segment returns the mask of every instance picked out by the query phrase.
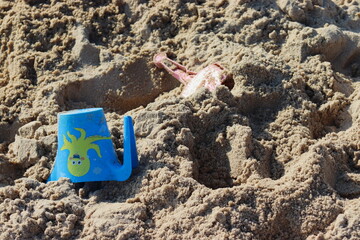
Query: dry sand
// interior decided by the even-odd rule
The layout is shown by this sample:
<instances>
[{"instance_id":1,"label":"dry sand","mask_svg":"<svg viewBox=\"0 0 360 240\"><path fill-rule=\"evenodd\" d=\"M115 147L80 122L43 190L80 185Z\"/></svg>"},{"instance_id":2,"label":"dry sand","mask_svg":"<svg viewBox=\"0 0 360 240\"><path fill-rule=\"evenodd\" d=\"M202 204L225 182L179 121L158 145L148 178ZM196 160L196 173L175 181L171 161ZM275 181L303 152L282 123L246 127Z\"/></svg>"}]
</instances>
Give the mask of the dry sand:
<instances>
[{"instance_id":1,"label":"dry sand","mask_svg":"<svg viewBox=\"0 0 360 240\"><path fill-rule=\"evenodd\" d=\"M147 1L137 0L66 1L48 0L1 0L0 8L0 239L293 239L360 239L360 0L300 0L256 1L244 0L192 1L170 0ZM141 165L128 181L74 184L65 179L45 184L57 151L57 112L86 107L103 107L117 152L122 155L122 118L124 114L133 116ZM222 85L213 93L201 89L189 98L180 98L181 86L176 80L152 63L152 57L159 51L165 51L173 59L196 71L214 62L219 62L233 74L235 86L231 91Z\"/></svg>"}]
</instances>

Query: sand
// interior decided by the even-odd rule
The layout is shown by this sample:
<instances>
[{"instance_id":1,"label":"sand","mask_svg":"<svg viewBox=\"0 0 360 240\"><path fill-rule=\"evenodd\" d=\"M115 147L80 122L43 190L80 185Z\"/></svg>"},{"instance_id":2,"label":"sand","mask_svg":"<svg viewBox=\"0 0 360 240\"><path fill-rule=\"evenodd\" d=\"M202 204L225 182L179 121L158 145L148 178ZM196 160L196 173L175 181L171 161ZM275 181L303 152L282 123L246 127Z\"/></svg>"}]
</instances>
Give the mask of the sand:
<instances>
[{"instance_id":1,"label":"sand","mask_svg":"<svg viewBox=\"0 0 360 240\"><path fill-rule=\"evenodd\" d=\"M238 0L201 1L161 0L156 1L124 0L81 1L29 0L3 1L0 7L0 239L294 239L360 239L360 1L350 0L296 0L260 1ZM46 183L57 152L57 112L90 107L103 107L117 153L121 158L123 149L122 115L131 115L134 121L140 165L127 182L72 183L67 179ZM233 75L235 85L233 89L221 86L212 92L202 88L186 99L180 96L183 86L163 70L156 68L151 59L159 51L166 52L171 58L196 71L218 61Z\"/></svg>"}]
</instances>

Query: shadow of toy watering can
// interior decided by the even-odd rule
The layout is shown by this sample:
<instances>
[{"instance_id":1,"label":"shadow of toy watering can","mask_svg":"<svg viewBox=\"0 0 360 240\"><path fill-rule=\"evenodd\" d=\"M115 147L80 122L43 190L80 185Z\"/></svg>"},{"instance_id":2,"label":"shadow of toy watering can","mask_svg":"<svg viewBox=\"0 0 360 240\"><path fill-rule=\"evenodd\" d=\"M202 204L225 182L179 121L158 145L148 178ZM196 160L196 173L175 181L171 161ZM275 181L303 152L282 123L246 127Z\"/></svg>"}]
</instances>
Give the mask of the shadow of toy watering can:
<instances>
[{"instance_id":1,"label":"shadow of toy watering can","mask_svg":"<svg viewBox=\"0 0 360 240\"><path fill-rule=\"evenodd\" d=\"M55 181L62 177L68 178L73 182L109 181L113 180L118 181L126 181L131 175L132 169L138 166L138 161L134 131L131 116L124 116L124 142L123 165L119 162L109 132L104 113L102 108L91 108L58 113L58 146L57 153L54 165L48 181Z\"/></svg>"}]
</instances>

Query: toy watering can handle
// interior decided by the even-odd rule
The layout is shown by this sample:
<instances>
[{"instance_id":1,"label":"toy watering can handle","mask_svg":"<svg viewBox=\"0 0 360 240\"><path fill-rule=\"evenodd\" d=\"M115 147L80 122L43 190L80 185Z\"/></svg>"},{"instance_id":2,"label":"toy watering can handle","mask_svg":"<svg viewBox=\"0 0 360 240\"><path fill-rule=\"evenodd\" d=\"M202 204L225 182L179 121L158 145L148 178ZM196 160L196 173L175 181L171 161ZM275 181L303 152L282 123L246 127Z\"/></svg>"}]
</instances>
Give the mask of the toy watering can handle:
<instances>
[{"instance_id":1,"label":"toy watering can handle","mask_svg":"<svg viewBox=\"0 0 360 240\"><path fill-rule=\"evenodd\" d=\"M135 137L134 132L132 121L132 118L129 116L124 116L124 144L123 163L120 168L117 168L113 169L114 173L114 176L116 176L116 180L119 181L126 181L131 175L133 167L134 168L138 166L139 165L138 160Z\"/></svg>"},{"instance_id":2,"label":"toy watering can handle","mask_svg":"<svg viewBox=\"0 0 360 240\"><path fill-rule=\"evenodd\" d=\"M126 160L127 161L131 161L132 168L136 168L139 165L138 160L135 137L134 130L132 122L132 118L129 116L124 116L124 164Z\"/></svg>"}]
</instances>

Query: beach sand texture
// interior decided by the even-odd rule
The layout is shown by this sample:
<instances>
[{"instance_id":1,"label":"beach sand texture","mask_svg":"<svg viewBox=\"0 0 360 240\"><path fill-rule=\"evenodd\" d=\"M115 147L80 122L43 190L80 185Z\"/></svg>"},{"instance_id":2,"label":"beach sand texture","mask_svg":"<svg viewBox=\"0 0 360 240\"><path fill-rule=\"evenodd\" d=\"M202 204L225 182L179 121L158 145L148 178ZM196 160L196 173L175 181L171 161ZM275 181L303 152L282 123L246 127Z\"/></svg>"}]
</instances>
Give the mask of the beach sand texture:
<instances>
[{"instance_id":1,"label":"beach sand texture","mask_svg":"<svg viewBox=\"0 0 360 240\"><path fill-rule=\"evenodd\" d=\"M0 239L265 239L360 239L360 0L217 0L212 1L158 0L107 0L91 1L69 0L2 0L0 4ZM124 114L133 116L140 164L128 181L74 184L65 179L45 184L57 152L57 112L90 107L103 107L117 153L121 159L123 148L122 120ZM221 63L234 76L234 89L221 86L212 92L202 88L186 99L180 96L183 86L162 69L158 69L152 62L153 55L161 51L195 72L215 62Z\"/></svg>"}]
</instances>

